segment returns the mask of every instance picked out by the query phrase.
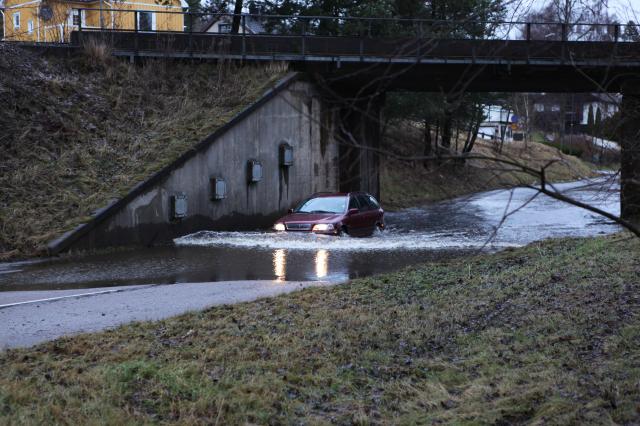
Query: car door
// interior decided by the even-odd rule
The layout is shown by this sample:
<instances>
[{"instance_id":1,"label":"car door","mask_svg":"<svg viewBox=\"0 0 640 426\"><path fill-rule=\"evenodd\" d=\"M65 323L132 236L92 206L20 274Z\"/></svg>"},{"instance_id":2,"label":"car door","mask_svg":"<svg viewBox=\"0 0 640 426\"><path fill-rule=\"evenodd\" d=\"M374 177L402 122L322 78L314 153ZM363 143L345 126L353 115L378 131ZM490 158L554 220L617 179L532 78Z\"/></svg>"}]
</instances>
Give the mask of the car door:
<instances>
[{"instance_id":1,"label":"car door","mask_svg":"<svg viewBox=\"0 0 640 426\"><path fill-rule=\"evenodd\" d=\"M346 220L347 226L350 234L355 235L361 234L363 231L363 227L365 226L364 215L356 195L350 195L349 202L348 211L357 208L358 212L353 214L349 214Z\"/></svg>"},{"instance_id":2,"label":"car door","mask_svg":"<svg viewBox=\"0 0 640 426\"><path fill-rule=\"evenodd\" d=\"M373 212L374 212L376 225L378 223L382 225L384 224L384 220L383 218L384 214L382 208L379 203L374 197L369 194L365 194L366 197Z\"/></svg>"},{"instance_id":3,"label":"car door","mask_svg":"<svg viewBox=\"0 0 640 426\"><path fill-rule=\"evenodd\" d=\"M357 197L360 207L362 214L363 228L363 232L370 233L374 231L377 219L377 211L375 210L365 194L359 194Z\"/></svg>"}]
</instances>

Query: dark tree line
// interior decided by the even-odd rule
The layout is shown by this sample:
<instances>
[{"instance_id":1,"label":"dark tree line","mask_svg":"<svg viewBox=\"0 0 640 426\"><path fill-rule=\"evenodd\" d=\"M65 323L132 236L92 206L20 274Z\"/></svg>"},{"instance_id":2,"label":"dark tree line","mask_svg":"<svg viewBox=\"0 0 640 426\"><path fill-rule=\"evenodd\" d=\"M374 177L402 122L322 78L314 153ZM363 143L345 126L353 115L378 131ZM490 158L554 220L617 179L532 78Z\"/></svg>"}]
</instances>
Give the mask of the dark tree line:
<instances>
[{"instance_id":1,"label":"dark tree line","mask_svg":"<svg viewBox=\"0 0 640 426\"><path fill-rule=\"evenodd\" d=\"M241 14L244 9L248 9L252 14L293 16L306 19L278 20L265 20L264 24L268 31L281 33L305 31L316 34L335 35L345 33L367 32L373 35L397 35L407 32L414 34L419 32L426 37L432 34L444 34L465 37L479 37L492 31L484 22L501 18L505 12L505 0L385 0L381 1L367 0L285 0L281 1L209 0L189 0L189 11L208 14L227 13ZM372 22L364 29L361 25L339 20L346 17L422 19L439 20L440 24L418 26L409 22ZM237 16L233 21L232 32L238 32L240 21ZM335 20L324 20L310 19L317 16L333 17ZM450 23L454 21L465 21L464 25Z\"/></svg>"},{"instance_id":2,"label":"dark tree line","mask_svg":"<svg viewBox=\"0 0 640 426\"><path fill-rule=\"evenodd\" d=\"M484 105L499 101L495 95L485 94L465 94L459 97L453 97L445 94L431 93L417 93L395 92L387 95L385 114L388 120L410 120L421 123L423 128L423 149L420 154L426 156L447 154L451 152L468 153L472 151L477 138L480 125L485 118L484 111Z\"/></svg>"}]
</instances>

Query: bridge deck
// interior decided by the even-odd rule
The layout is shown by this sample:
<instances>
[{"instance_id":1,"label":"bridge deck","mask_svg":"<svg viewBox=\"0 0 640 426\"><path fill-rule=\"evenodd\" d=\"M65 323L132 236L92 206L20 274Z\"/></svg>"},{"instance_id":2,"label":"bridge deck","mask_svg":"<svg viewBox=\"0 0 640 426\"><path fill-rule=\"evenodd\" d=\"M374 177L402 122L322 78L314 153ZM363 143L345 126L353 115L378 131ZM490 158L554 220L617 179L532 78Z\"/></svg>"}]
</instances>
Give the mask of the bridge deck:
<instances>
[{"instance_id":1,"label":"bridge deck","mask_svg":"<svg viewBox=\"0 0 640 426\"><path fill-rule=\"evenodd\" d=\"M548 63L558 64L571 63L575 65L605 65L640 66L640 43L503 40L475 40L469 39L457 40L435 39L343 37L287 35L239 35L208 33L166 32L147 33L127 31L85 31L72 33L72 44L80 44L84 40L97 38L109 44L120 55L192 57L208 58L229 57L253 60L267 60L333 62L339 60L344 62L439 63L500 63L509 62L513 64Z\"/></svg>"},{"instance_id":2,"label":"bridge deck","mask_svg":"<svg viewBox=\"0 0 640 426\"><path fill-rule=\"evenodd\" d=\"M116 56L218 59L233 59L249 61L285 61L295 63L298 69L320 71L333 77L340 76L343 84L357 84L390 71L390 67L409 78L395 81L390 87L418 90L450 90L463 75L473 75L473 81L466 85L466 91L618 91L622 76L631 72L640 75L640 43L519 40L460 40L438 39L342 37L291 35L243 35L176 32L85 31L72 33L72 44L78 46L91 39L108 44ZM354 73L353 79L348 83L345 79L347 73ZM425 82L424 75L434 77Z\"/></svg>"}]
</instances>

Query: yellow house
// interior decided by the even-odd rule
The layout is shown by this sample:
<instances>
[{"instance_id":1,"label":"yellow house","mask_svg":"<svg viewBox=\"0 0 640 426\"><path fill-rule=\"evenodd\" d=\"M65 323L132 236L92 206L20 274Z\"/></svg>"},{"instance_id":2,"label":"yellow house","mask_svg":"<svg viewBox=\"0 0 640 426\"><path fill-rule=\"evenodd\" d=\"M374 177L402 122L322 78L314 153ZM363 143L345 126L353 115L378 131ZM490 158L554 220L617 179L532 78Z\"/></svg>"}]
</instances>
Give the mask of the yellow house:
<instances>
[{"instance_id":1,"label":"yellow house","mask_svg":"<svg viewBox=\"0 0 640 426\"><path fill-rule=\"evenodd\" d=\"M180 14L187 5L183 0L22 0L4 0L3 17L3 27L4 41L54 42L69 42L71 31L83 30L126 30L151 31L184 31L184 16Z\"/></svg>"}]
</instances>

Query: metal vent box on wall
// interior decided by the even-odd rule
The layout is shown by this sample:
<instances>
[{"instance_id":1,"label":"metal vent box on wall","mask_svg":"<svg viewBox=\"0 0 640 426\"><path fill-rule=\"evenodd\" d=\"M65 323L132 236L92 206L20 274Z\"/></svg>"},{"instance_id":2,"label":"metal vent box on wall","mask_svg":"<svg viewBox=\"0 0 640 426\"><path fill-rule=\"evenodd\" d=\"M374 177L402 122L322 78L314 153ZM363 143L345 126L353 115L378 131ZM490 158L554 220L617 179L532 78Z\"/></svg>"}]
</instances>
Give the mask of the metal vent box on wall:
<instances>
[{"instance_id":1,"label":"metal vent box on wall","mask_svg":"<svg viewBox=\"0 0 640 426\"><path fill-rule=\"evenodd\" d=\"M289 143L283 142L285 143L280 144L279 151L279 160L280 166L288 167L293 165L293 148Z\"/></svg>"},{"instance_id":2,"label":"metal vent box on wall","mask_svg":"<svg viewBox=\"0 0 640 426\"><path fill-rule=\"evenodd\" d=\"M227 192L226 182L223 178L219 177L215 177L210 179L211 191L211 200L220 200L226 198Z\"/></svg>"},{"instance_id":3,"label":"metal vent box on wall","mask_svg":"<svg viewBox=\"0 0 640 426\"><path fill-rule=\"evenodd\" d=\"M185 193L180 193L170 197L171 203L171 219L174 220L183 218L187 216L187 197Z\"/></svg>"},{"instance_id":4,"label":"metal vent box on wall","mask_svg":"<svg viewBox=\"0 0 640 426\"><path fill-rule=\"evenodd\" d=\"M248 163L248 179L249 183L253 183L261 181L263 174L262 165L259 161L255 160L250 160Z\"/></svg>"}]
</instances>

